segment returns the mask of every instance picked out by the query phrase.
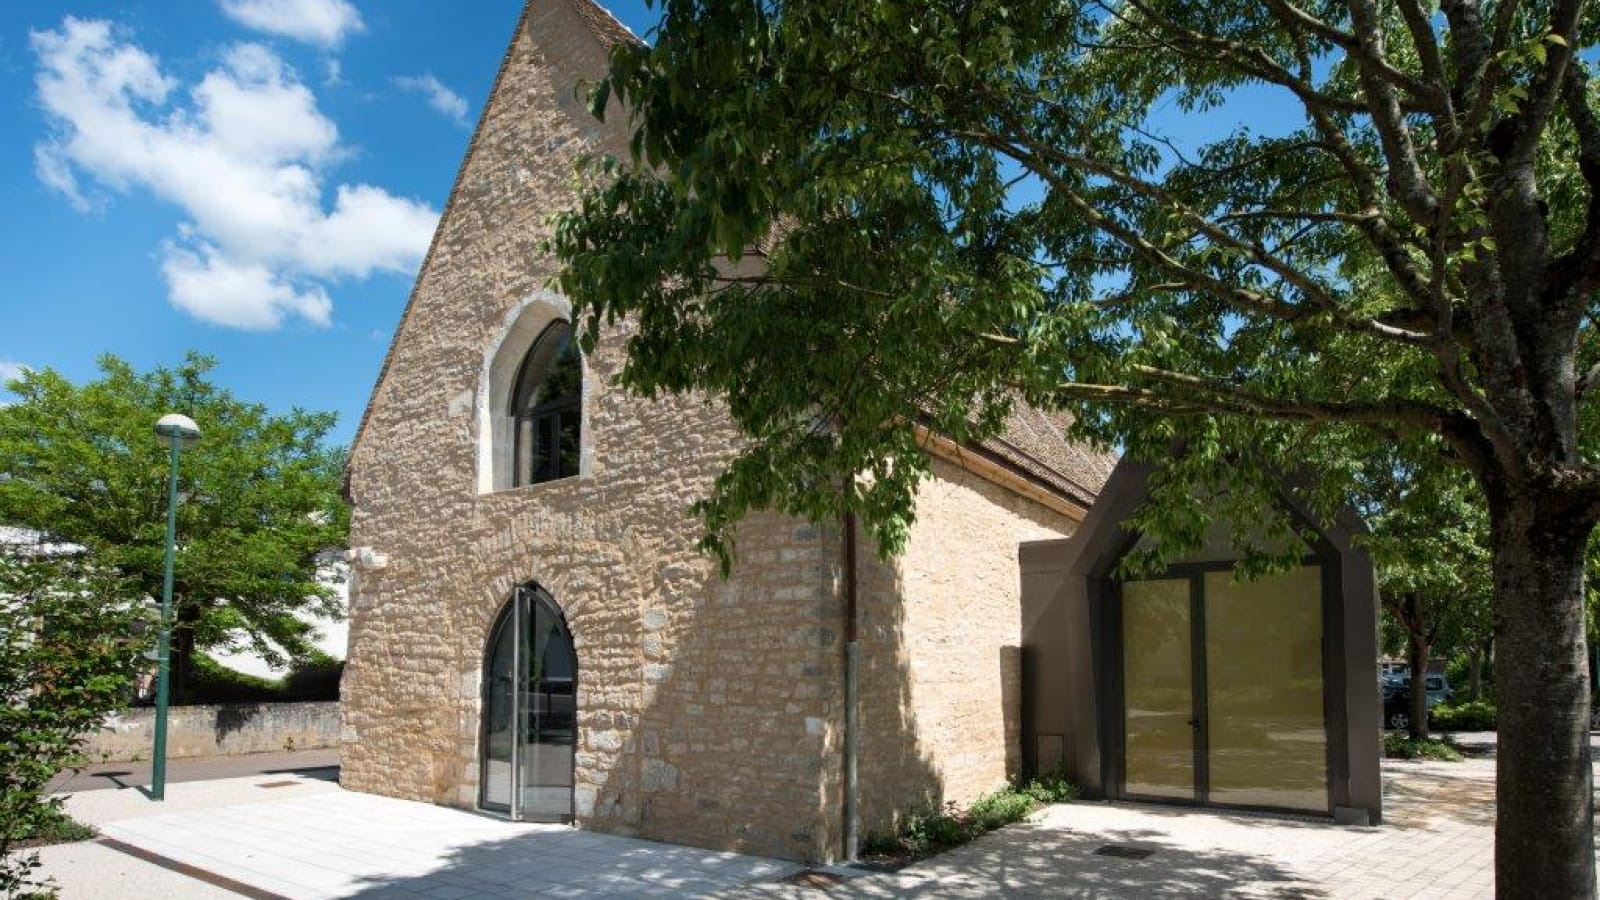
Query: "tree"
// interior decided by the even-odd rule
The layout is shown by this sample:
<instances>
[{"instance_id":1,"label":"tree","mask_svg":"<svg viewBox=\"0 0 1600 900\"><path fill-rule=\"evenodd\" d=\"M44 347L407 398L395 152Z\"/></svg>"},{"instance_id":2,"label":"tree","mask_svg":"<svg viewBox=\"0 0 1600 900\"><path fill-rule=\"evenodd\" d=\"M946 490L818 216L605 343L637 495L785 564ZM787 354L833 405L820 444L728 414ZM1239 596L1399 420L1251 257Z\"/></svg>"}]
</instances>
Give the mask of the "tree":
<instances>
[{"instance_id":1,"label":"tree","mask_svg":"<svg viewBox=\"0 0 1600 900\"><path fill-rule=\"evenodd\" d=\"M1157 459L1180 437L1186 449L1141 525L1167 546L1195 539L1210 513L1182 485L1214 477L1239 490L1288 462L1320 468L1315 499L1326 507L1347 492L1352 466L1385 450L1462 467L1486 498L1492 562L1500 722L1496 883L1503 896L1592 896L1594 872L1582 583L1584 549L1600 511L1600 471L1591 455L1600 354L1593 293L1600 282L1600 130L1582 49L1594 45L1595 25L1581 1L1455 0L1270 0L1264 3L1125 0L906 2L902 0L666 0L653 46L619 46L593 100L598 113L615 97L634 122L632 164L606 164L553 234L560 278L588 332L623 315L635 320L623 382L636 392L715 391L751 439L700 507L714 548L746 510L763 506L820 518L853 508L887 548L900 542L927 461L915 440L919 423L961 440L992 434L1017 400L1073 412L1077 435Z\"/></svg>"},{"instance_id":2,"label":"tree","mask_svg":"<svg viewBox=\"0 0 1600 900\"><path fill-rule=\"evenodd\" d=\"M39 896L50 884L37 876L37 854L19 851L18 842L36 834L60 814L61 800L41 798L46 785L63 768L77 763L81 746L107 714L127 703L147 642L141 638L143 617L138 600L110 573L93 568L81 554L66 553L59 549L0 544L0 897Z\"/></svg>"},{"instance_id":3,"label":"tree","mask_svg":"<svg viewBox=\"0 0 1600 900\"><path fill-rule=\"evenodd\" d=\"M1407 730L1415 741L1428 737L1428 704L1423 678L1436 651L1450 652L1460 644L1472 645L1490 592L1488 529L1481 498L1465 472L1450 466L1415 467L1392 457L1380 457L1357 477L1357 504L1371 530L1367 538L1377 565L1384 611L1403 633L1411 678Z\"/></svg>"},{"instance_id":4,"label":"tree","mask_svg":"<svg viewBox=\"0 0 1600 900\"><path fill-rule=\"evenodd\" d=\"M101 357L100 379L78 386L50 370L28 372L11 384L18 401L0 410L0 524L30 529L53 541L81 547L94 564L119 574L138 596L161 597L169 452L152 430L157 417L168 412L183 412L200 424L204 438L181 457L172 647L174 699L185 700L192 685L194 654L242 639L268 662L303 661L313 652L314 627L299 612L335 617L342 614L329 587L317 580L317 554L345 544L349 514L338 492L343 453L323 446L335 415L297 410L277 416L210 383L214 360L191 353L180 366L139 373L114 356Z\"/></svg>"}]
</instances>

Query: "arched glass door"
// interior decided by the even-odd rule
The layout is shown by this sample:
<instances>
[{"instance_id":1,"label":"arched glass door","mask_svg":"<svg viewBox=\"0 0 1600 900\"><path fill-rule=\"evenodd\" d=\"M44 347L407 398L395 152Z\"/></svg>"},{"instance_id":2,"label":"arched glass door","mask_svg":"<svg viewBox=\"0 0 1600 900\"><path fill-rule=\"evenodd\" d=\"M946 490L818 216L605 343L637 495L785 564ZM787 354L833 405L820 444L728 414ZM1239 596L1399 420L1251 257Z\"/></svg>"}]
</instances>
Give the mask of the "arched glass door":
<instances>
[{"instance_id":1,"label":"arched glass door","mask_svg":"<svg viewBox=\"0 0 1600 900\"><path fill-rule=\"evenodd\" d=\"M573 758L576 733L576 658L571 638L558 605L543 589L532 585L518 588L491 632L484 667L480 787L480 806L526 821L567 822L572 820Z\"/></svg>"}]
</instances>

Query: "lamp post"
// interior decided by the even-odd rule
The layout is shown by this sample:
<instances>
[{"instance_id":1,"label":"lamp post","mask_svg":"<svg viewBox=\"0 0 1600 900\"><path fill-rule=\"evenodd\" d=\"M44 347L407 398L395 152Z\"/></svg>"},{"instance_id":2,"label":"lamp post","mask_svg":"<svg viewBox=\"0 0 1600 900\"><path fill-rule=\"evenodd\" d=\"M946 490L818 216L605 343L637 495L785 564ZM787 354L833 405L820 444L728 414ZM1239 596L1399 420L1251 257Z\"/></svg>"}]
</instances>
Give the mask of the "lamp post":
<instances>
[{"instance_id":1,"label":"lamp post","mask_svg":"<svg viewBox=\"0 0 1600 900\"><path fill-rule=\"evenodd\" d=\"M170 463L168 485L168 513L166 526L163 587L157 650L158 670L156 700L156 714L152 768L151 799L158 801L164 800L170 671L170 640L176 533L176 516L178 500L177 481L180 451L198 441L201 433L192 419L179 414L168 414L161 417L156 424L154 432L170 444Z\"/></svg>"}]
</instances>

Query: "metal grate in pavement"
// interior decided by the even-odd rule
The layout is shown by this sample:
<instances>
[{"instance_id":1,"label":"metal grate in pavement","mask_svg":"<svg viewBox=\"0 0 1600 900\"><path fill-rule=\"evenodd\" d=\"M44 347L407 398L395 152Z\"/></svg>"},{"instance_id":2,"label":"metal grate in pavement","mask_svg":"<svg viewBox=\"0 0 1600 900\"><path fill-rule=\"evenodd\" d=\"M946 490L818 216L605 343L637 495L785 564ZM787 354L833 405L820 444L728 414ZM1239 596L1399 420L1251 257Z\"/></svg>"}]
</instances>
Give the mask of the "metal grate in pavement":
<instances>
[{"instance_id":1,"label":"metal grate in pavement","mask_svg":"<svg viewBox=\"0 0 1600 900\"><path fill-rule=\"evenodd\" d=\"M1151 856L1156 852L1153 848L1138 847L1130 845L1108 844L1100 847L1093 852L1097 855L1126 859L1142 860Z\"/></svg>"}]
</instances>

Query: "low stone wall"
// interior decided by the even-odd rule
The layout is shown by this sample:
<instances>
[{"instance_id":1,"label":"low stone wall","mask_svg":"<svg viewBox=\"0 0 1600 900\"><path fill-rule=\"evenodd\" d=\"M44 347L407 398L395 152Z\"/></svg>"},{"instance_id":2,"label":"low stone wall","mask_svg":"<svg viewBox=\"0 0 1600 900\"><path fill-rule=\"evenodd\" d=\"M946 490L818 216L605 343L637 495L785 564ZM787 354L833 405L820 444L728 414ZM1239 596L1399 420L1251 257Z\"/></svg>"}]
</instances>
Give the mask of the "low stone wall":
<instances>
[{"instance_id":1,"label":"low stone wall","mask_svg":"<svg viewBox=\"0 0 1600 900\"><path fill-rule=\"evenodd\" d=\"M339 702L237 704L171 707L168 713L168 758L199 757L337 747L340 734ZM84 750L91 762L148 760L152 752L155 716L154 707L137 707L111 715L99 731L90 736Z\"/></svg>"}]
</instances>

